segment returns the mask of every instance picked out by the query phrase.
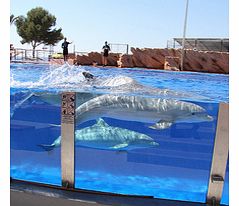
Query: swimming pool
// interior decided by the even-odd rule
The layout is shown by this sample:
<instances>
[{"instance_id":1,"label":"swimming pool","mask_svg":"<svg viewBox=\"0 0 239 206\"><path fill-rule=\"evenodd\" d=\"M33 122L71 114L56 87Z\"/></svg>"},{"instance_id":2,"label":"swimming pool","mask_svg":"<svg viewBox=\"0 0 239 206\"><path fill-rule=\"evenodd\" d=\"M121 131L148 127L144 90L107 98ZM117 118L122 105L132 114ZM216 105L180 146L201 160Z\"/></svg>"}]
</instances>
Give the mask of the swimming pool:
<instances>
[{"instance_id":1,"label":"swimming pool","mask_svg":"<svg viewBox=\"0 0 239 206\"><path fill-rule=\"evenodd\" d=\"M150 196L160 198L198 202L205 202L206 198L217 120L219 102L228 102L228 75L184 72L175 72L126 68L122 69L112 68L76 67L67 65L58 66L23 64L11 64L11 177L17 179L56 185L61 185L60 137L60 109L61 105L60 96L61 91L77 91L77 106L80 116L76 126L75 171L76 188L123 194ZM195 119L195 115L188 117L184 113L193 108L206 109L201 111L212 118ZM228 204L228 173L229 167L227 166L222 202L224 204ZM156 124L155 111L160 112L157 108L163 108L160 115L166 117L170 116L171 120L167 119ZM94 74L95 79L87 81L82 74L83 70ZM91 110L86 110L91 104Z\"/></svg>"}]
</instances>

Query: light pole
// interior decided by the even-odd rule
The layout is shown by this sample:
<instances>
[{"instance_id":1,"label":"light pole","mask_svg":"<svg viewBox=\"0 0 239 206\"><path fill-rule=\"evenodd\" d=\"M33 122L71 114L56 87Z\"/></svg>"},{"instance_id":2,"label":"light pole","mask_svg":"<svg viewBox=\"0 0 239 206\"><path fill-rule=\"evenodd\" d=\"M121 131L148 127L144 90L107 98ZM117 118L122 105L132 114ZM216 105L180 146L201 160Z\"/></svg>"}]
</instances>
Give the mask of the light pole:
<instances>
[{"instance_id":1,"label":"light pole","mask_svg":"<svg viewBox=\"0 0 239 206\"><path fill-rule=\"evenodd\" d=\"M185 69L183 67L184 63L184 59L185 49L184 51L185 47L185 43L186 29L187 22L188 8L189 0L187 0L186 3L186 9L185 13L184 28L183 34L182 45L181 60L181 71Z\"/></svg>"}]
</instances>

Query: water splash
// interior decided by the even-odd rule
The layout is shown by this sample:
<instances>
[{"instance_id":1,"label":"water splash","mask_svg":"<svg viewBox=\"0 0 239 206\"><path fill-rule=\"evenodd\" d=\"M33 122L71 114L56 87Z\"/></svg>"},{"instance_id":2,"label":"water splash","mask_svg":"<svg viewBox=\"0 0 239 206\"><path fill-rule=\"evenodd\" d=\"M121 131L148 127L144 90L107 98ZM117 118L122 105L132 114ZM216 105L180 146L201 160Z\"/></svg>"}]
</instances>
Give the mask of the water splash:
<instances>
[{"instance_id":1,"label":"water splash","mask_svg":"<svg viewBox=\"0 0 239 206\"><path fill-rule=\"evenodd\" d=\"M10 110L10 117L13 117L15 111L27 102L34 94L33 92L22 92L18 93L12 96Z\"/></svg>"},{"instance_id":2,"label":"water splash","mask_svg":"<svg viewBox=\"0 0 239 206\"><path fill-rule=\"evenodd\" d=\"M59 67L52 66L48 68L45 68L44 72L41 71L37 79L29 81L26 81L27 77L23 80L15 75L13 71L11 74L11 87L14 88L49 91L56 91L57 93L63 91L89 92L96 93L104 93L119 94L136 95L154 97L172 98L183 99L189 99L203 100L207 101L208 99L202 96L197 95L186 92L180 91L180 92L167 89L163 88L157 88L141 84L132 78L124 75L120 74L116 76L111 75L107 76L102 72L102 76L95 76L95 78L91 80L86 80L82 72L89 72L82 66L76 66L66 63ZM34 68L31 69L27 68L28 69L22 73L24 74L30 71L34 71Z\"/></svg>"},{"instance_id":3,"label":"water splash","mask_svg":"<svg viewBox=\"0 0 239 206\"><path fill-rule=\"evenodd\" d=\"M102 87L109 88L116 87L124 85L134 84L137 83L134 79L127 76L121 75L117 75L119 76L115 76L106 78L101 78L97 79L94 83L95 86L100 85Z\"/></svg>"},{"instance_id":4,"label":"water splash","mask_svg":"<svg viewBox=\"0 0 239 206\"><path fill-rule=\"evenodd\" d=\"M74 88L79 85L83 85L84 86L85 79L83 75L82 76L82 72L87 71L84 69L79 67L73 66L68 65L70 64L65 64L59 67L51 67L44 72L39 78L37 81L25 81L27 82L19 81L15 80L14 75L15 74L11 74L11 87L17 88L44 89L57 89L66 88L71 89L69 88Z\"/></svg>"}]
</instances>

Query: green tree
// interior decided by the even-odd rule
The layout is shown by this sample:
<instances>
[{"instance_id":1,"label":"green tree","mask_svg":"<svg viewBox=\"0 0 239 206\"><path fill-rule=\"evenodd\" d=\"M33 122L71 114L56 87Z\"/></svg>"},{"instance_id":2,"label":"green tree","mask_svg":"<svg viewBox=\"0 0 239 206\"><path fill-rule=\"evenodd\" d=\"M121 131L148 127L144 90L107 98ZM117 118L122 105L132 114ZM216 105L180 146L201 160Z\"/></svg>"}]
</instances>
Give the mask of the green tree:
<instances>
[{"instance_id":1,"label":"green tree","mask_svg":"<svg viewBox=\"0 0 239 206\"><path fill-rule=\"evenodd\" d=\"M63 39L63 34L61 33L62 29L60 27L59 29L53 28L56 24L56 17L45 10L41 7L37 7L27 12L27 17L21 16L17 18L15 23L17 28L17 32L22 39L21 42L23 44L27 43L31 44L31 45L33 49L33 57L35 57L35 48L40 45L42 44L47 45L54 45L58 42Z\"/></svg>"}]
</instances>

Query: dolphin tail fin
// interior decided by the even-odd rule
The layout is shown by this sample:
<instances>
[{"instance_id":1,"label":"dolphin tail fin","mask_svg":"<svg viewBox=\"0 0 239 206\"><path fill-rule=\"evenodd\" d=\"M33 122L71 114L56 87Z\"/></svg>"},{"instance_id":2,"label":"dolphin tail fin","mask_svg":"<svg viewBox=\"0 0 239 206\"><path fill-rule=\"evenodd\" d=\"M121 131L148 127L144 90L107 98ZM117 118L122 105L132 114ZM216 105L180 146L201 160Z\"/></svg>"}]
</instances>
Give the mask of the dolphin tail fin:
<instances>
[{"instance_id":1,"label":"dolphin tail fin","mask_svg":"<svg viewBox=\"0 0 239 206\"><path fill-rule=\"evenodd\" d=\"M46 151L48 151L48 152L53 150L55 146L56 145L51 145L39 144L38 146L42 148Z\"/></svg>"},{"instance_id":2,"label":"dolphin tail fin","mask_svg":"<svg viewBox=\"0 0 239 206\"><path fill-rule=\"evenodd\" d=\"M149 128L154 129L160 130L161 129L166 129L170 127L172 127L170 126L174 123L170 121L161 120L155 124L151 126L149 126Z\"/></svg>"}]
</instances>

